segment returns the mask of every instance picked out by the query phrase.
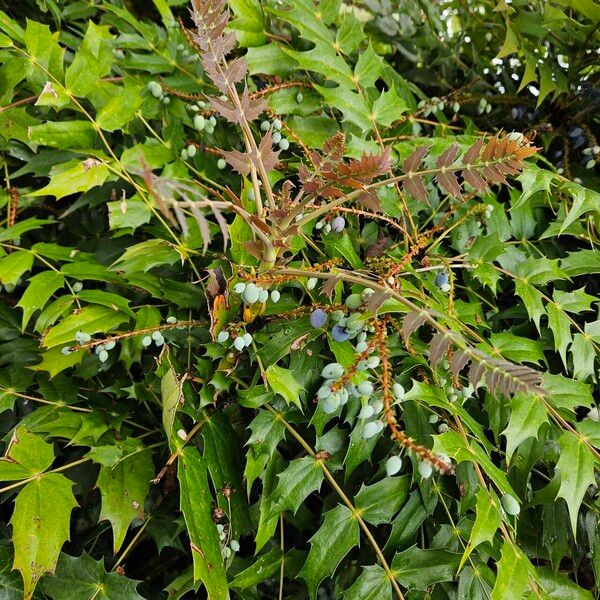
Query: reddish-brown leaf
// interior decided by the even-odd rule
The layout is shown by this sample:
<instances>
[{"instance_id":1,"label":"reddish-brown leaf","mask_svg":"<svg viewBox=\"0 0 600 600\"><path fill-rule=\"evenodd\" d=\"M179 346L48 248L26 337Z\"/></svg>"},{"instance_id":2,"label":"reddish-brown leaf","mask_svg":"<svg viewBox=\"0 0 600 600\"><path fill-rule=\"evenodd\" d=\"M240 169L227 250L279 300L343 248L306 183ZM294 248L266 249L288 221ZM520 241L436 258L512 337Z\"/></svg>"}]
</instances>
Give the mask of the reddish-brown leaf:
<instances>
[{"instance_id":1,"label":"reddish-brown leaf","mask_svg":"<svg viewBox=\"0 0 600 600\"><path fill-rule=\"evenodd\" d=\"M420 146L406 159L403 165L402 170L404 174L412 172L417 171L423 159L429 151L430 146Z\"/></svg>"}]
</instances>

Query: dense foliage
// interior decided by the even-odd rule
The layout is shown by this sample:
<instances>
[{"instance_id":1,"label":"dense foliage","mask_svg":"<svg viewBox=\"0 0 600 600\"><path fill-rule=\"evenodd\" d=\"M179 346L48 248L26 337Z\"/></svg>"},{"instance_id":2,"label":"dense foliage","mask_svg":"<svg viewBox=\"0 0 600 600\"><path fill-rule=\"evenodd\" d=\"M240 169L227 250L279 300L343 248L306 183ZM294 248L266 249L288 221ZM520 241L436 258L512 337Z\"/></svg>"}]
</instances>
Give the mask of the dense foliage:
<instances>
[{"instance_id":1,"label":"dense foliage","mask_svg":"<svg viewBox=\"0 0 600 600\"><path fill-rule=\"evenodd\" d=\"M182 598L506 599L598 597L600 571L598 354L600 338L598 143L600 7L594 0L365 1L320 0L152 0L24 0L0 10L0 146L4 181L0 196L0 431L0 598L119 600Z\"/></svg>"}]
</instances>

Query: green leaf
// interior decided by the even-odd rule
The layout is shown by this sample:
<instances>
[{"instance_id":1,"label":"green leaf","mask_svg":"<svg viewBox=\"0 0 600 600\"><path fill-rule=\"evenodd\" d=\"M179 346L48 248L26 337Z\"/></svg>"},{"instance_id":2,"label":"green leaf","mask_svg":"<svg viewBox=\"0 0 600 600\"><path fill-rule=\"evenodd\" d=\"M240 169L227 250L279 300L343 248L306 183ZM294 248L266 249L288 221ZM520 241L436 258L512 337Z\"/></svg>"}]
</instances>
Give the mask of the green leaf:
<instances>
[{"instance_id":1,"label":"green leaf","mask_svg":"<svg viewBox=\"0 0 600 600\"><path fill-rule=\"evenodd\" d=\"M442 549L420 549L415 546L395 555L392 563L392 568L399 583L409 589L425 590L430 586L436 583L453 580L458 567L461 555Z\"/></svg>"},{"instance_id":2,"label":"green leaf","mask_svg":"<svg viewBox=\"0 0 600 600\"><path fill-rule=\"evenodd\" d=\"M178 409L183 400L181 384L174 369L170 367L161 379L162 416L163 427L169 440L173 434L173 425L175 420L175 416Z\"/></svg>"},{"instance_id":3,"label":"green leaf","mask_svg":"<svg viewBox=\"0 0 600 600\"><path fill-rule=\"evenodd\" d=\"M496 57L499 59L518 51L519 47L519 43L518 38L515 32L509 23L507 21L506 28L506 36L502 47Z\"/></svg>"},{"instance_id":4,"label":"green leaf","mask_svg":"<svg viewBox=\"0 0 600 600\"><path fill-rule=\"evenodd\" d=\"M31 317L37 310L42 309L50 298L56 291L64 286L64 276L60 273L53 271L44 271L29 278L29 284L16 306L23 308L22 327L24 331Z\"/></svg>"},{"instance_id":5,"label":"green leaf","mask_svg":"<svg viewBox=\"0 0 600 600\"><path fill-rule=\"evenodd\" d=\"M97 139L97 133L92 123L87 121L61 121L55 122L49 121L39 125L34 125L29 128L29 141L33 144L48 146L63 149L73 148L82 149L86 149L93 148Z\"/></svg>"},{"instance_id":6,"label":"green leaf","mask_svg":"<svg viewBox=\"0 0 600 600\"><path fill-rule=\"evenodd\" d=\"M320 583L325 577L333 575L337 567L349 551L359 544L360 535L358 522L350 509L341 504L324 514L324 522L311 539L311 547L307 559L298 576L303 578L307 583L310 597L315 599L317 589Z\"/></svg>"},{"instance_id":7,"label":"green leaf","mask_svg":"<svg viewBox=\"0 0 600 600\"><path fill-rule=\"evenodd\" d=\"M315 491L319 490L324 477L323 472L317 461L310 456L305 457L291 461L287 468L278 476L278 482L276 487L271 496L273 504L269 515L272 515L289 510L295 513L308 495Z\"/></svg>"},{"instance_id":8,"label":"green leaf","mask_svg":"<svg viewBox=\"0 0 600 600\"><path fill-rule=\"evenodd\" d=\"M581 406L591 408L593 401L590 386L586 383L550 373L544 373L542 376L542 387L547 393L547 399L550 404L556 408L567 410L574 415L576 406Z\"/></svg>"},{"instance_id":9,"label":"green leaf","mask_svg":"<svg viewBox=\"0 0 600 600\"><path fill-rule=\"evenodd\" d=\"M548 317L548 325L553 334L554 342L554 349L559 353L564 365L567 369L567 350L572 342L571 325L571 321L567 314L561 309L554 304L550 303L546 306Z\"/></svg>"},{"instance_id":10,"label":"green leaf","mask_svg":"<svg viewBox=\"0 0 600 600\"><path fill-rule=\"evenodd\" d=\"M27 484L20 492L15 501L14 511L10 522L13 528L13 541L15 552L13 568L19 570L23 576L25 600L30 599L38 581L43 574L54 571L62 545L69 537L69 527L71 511L77 504L72 491L73 483L61 474L53 473L38 478Z\"/></svg>"},{"instance_id":11,"label":"green leaf","mask_svg":"<svg viewBox=\"0 0 600 600\"><path fill-rule=\"evenodd\" d=\"M63 319L59 324L51 328L45 335L42 342L43 346L48 348L73 342L78 331L82 331L91 335L99 332L105 333L130 318L125 314L108 307L97 305L85 306L77 313L72 314Z\"/></svg>"},{"instance_id":12,"label":"green leaf","mask_svg":"<svg viewBox=\"0 0 600 600\"><path fill-rule=\"evenodd\" d=\"M287 403L295 405L302 410L302 406L300 400L300 392L304 390L301 385L295 379L292 371L273 364L266 369L266 376L269 384L275 393L281 395Z\"/></svg>"},{"instance_id":13,"label":"green leaf","mask_svg":"<svg viewBox=\"0 0 600 600\"><path fill-rule=\"evenodd\" d=\"M519 548L509 541L505 541L502 548L501 558L497 565L497 575L495 584L491 595L490 600L522 600L525 591L528 585L529 576L532 569L531 565L529 561Z\"/></svg>"},{"instance_id":14,"label":"green leaf","mask_svg":"<svg viewBox=\"0 0 600 600\"><path fill-rule=\"evenodd\" d=\"M229 5L233 12L235 18L231 20L229 26L236 31L236 36L238 43L241 47L258 46L262 46L266 41L264 17L263 14L261 4L258 0L230 0Z\"/></svg>"},{"instance_id":15,"label":"green leaf","mask_svg":"<svg viewBox=\"0 0 600 600\"><path fill-rule=\"evenodd\" d=\"M591 592L579 586L570 579L566 574L559 572L555 572L550 568L541 566L536 569L536 578L539 585L544 592L544 598L555 600L593 600L594 596ZM537 595L532 591L526 598L533 600Z\"/></svg>"},{"instance_id":16,"label":"green leaf","mask_svg":"<svg viewBox=\"0 0 600 600\"><path fill-rule=\"evenodd\" d=\"M59 559L54 576L47 577L42 580L41 585L43 592L53 598L63 600L143 600L142 596L137 593L136 588L139 582L113 572L106 572L102 560L97 561L84 552L81 556L75 557L62 553Z\"/></svg>"},{"instance_id":17,"label":"green leaf","mask_svg":"<svg viewBox=\"0 0 600 600\"><path fill-rule=\"evenodd\" d=\"M144 504L150 488L150 482L155 473L151 455L149 451L141 451L124 458L113 467L106 467L102 466L98 477L97 486L100 490L102 500L99 520L108 519L112 525L113 535L113 550L115 554L121 547L130 524L135 519L144 519Z\"/></svg>"},{"instance_id":18,"label":"green leaf","mask_svg":"<svg viewBox=\"0 0 600 600\"><path fill-rule=\"evenodd\" d=\"M360 513L364 520L374 525L390 522L393 516L403 505L407 499L410 486L410 481L408 477L404 476L402 477L387 477L372 485L368 486L363 485L355 497L355 506Z\"/></svg>"},{"instance_id":19,"label":"green leaf","mask_svg":"<svg viewBox=\"0 0 600 600\"><path fill-rule=\"evenodd\" d=\"M556 467L556 471L560 473L560 487L557 496L564 498L568 506L573 534L576 537L577 525L577 518L582 501L589 486L595 482L594 469L594 457L590 449L581 438L566 430L559 439L560 453Z\"/></svg>"},{"instance_id":20,"label":"green leaf","mask_svg":"<svg viewBox=\"0 0 600 600\"><path fill-rule=\"evenodd\" d=\"M600 252L596 250L581 250L568 253L566 257L561 260L561 269L569 276L575 276L596 274L600 273Z\"/></svg>"},{"instance_id":21,"label":"green leaf","mask_svg":"<svg viewBox=\"0 0 600 600\"><path fill-rule=\"evenodd\" d=\"M194 581L202 581L211 600L229 600L228 583L221 555L219 536L216 526L212 518L213 499L209 489L206 464L194 447L186 446L181 451L178 463L178 477L180 485L180 498L181 506L190 539L194 570Z\"/></svg>"},{"instance_id":22,"label":"green leaf","mask_svg":"<svg viewBox=\"0 0 600 600\"><path fill-rule=\"evenodd\" d=\"M181 258L178 252L174 249L172 245L161 239L150 239L150 240L128 247L122 256L117 259L110 268L124 273L125 277L139 272L145 272L157 266L167 264L172 264Z\"/></svg>"},{"instance_id":23,"label":"green leaf","mask_svg":"<svg viewBox=\"0 0 600 600\"><path fill-rule=\"evenodd\" d=\"M544 361L544 344L539 340L532 340L525 337L517 336L510 332L503 332L499 333L492 333L490 336L490 343L495 348L506 358L517 363L528 362L538 365Z\"/></svg>"},{"instance_id":24,"label":"green leaf","mask_svg":"<svg viewBox=\"0 0 600 600\"><path fill-rule=\"evenodd\" d=\"M271 75L286 75L293 72L297 67L297 62L289 56L276 44L272 42L263 46L249 48L245 56L247 61L250 75L262 74Z\"/></svg>"},{"instance_id":25,"label":"green leaf","mask_svg":"<svg viewBox=\"0 0 600 600\"><path fill-rule=\"evenodd\" d=\"M136 114L142 103L142 99L141 88L130 86L123 89L122 93L119 94L110 99L98 112L96 118L96 122L101 129L111 132L122 129L131 121L135 118Z\"/></svg>"},{"instance_id":26,"label":"green leaf","mask_svg":"<svg viewBox=\"0 0 600 600\"><path fill-rule=\"evenodd\" d=\"M89 19L87 30L83 41L79 47L72 63L67 69L65 75L65 83L70 92L76 96L87 96L96 93L99 85L99 80L109 74L114 58L112 50L112 37L109 26L103 25L97 25Z\"/></svg>"},{"instance_id":27,"label":"green leaf","mask_svg":"<svg viewBox=\"0 0 600 600\"><path fill-rule=\"evenodd\" d=\"M344 16L340 26L336 34L336 45L344 54L348 55L357 50L363 40L364 40L363 25L352 12Z\"/></svg>"},{"instance_id":28,"label":"green leaf","mask_svg":"<svg viewBox=\"0 0 600 600\"><path fill-rule=\"evenodd\" d=\"M499 500L484 488L480 488L476 495L476 518L467 544L459 566L459 571L463 567L471 553L479 544L492 541L498 528L500 527L502 519Z\"/></svg>"},{"instance_id":29,"label":"green leaf","mask_svg":"<svg viewBox=\"0 0 600 600\"><path fill-rule=\"evenodd\" d=\"M517 447L529 437L536 437L541 426L548 421L548 417L546 409L543 404L541 399L532 394L518 393L510 401L511 409L511 413L509 422L506 428L502 433L506 438L506 454L509 461Z\"/></svg>"},{"instance_id":30,"label":"green leaf","mask_svg":"<svg viewBox=\"0 0 600 600\"><path fill-rule=\"evenodd\" d=\"M35 476L45 471L52 463L54 459L54 453L52 444L48 444L40 437L31 433L24 427L18 427L13 433L4 456L0 460L0 481L15 481Z\"/></svg>"},{"instance_id":31,"label":"green leaf","mask_svg":"<svg viewBox=\"0 0 600 600\"><path fill-rule=\"evenodd\" d=\"M341 85L335 88L327 88L315 84L314 87L324 98L326 103L338 110L342 112L344 119L358 126L364 132L370 131L372 124L370 120L370 113L368 108L363 99L355 92Z\"/></svg>"},{"instance_id":32,"label":"green leaf","mask_svg":"<svg viewBox=\"0 0 600 600\"><path fill-rule=\"evenodd\" d=\"M373 104L372 113L377 123L384 126L389 127L396 121L400 119L401 115L407 111L409 107L397 93L393 85L390 90L386 92L382 92Z\"/></svg>"},{"instance_id":33,"label":"green leaf","mask_svg":"<svg viewBox=\"0 0 600 600\"><path fill-rule=\"evenodd\" d=\"M382 65L381 60L373 48L372 44L370 42L367 49L359 54L359 57L354 70L354 78L364 87L368 87L373 86L376 80L380 77Z\"/></svg>"},{"instance_id":34,"label":"green leaf","mask_svg":"<svg viewBox=\"0 0 600 600\"><path fill-rule=\"evenodd\" d=\"M94 159L88 159L84 161L79 161L75 160L60 164L53 167L50 173L50 183L46 186L29 194L34 197L41 196L54 196L58 199L80 192L84 192L102 184L109 177L109 171L105 163Z\"/></svg>"},{"instance_id":35,"label":"green leaf","mask_svg":"<svg viewBox=\"0 0 600 600\"><path fill-rule=\"evenodd\" d=\"M130 229L134 230L138 227L149 222L151 218L152 214L150 209L144 201L131 198L127 200L108 202L107 206L109 213L109 227L114 230L123 229Z\"/></svg>"},{"instance_id":36,"label":"green leaf","mask_svg":"<svg viewBox=\"0 0 600 600\"><path fill-rule=\"evenodd\" d=\"M9 254L0 259L0 282L3 284L7 284L16 285L21 276L32 268L33 262L34 254L24 250L20 250Z\"/></svg>"},{"instance_id":37,"label":"green leaf","mask_svg":"<svg viewBox=\"0 0 600 600\"><path fill-rule=\"evenodd\" d=\"M573 337L573 342L570 349L573 361L573 376L577 379L584 381L589 377L595 375L595 366L596 352L591 339L586 335L577 332Z\"/></svg>"},{"instance_id":38,"label":"green leaf","mask_svg":"<svg viewBox=\"0 0 600 600\"><path fill-rule=\"evenodd\" d=\"M379 600L392 597L392 588L391 583L384 569L378 565L371 565L362 568L359 576L352 586L346 590L343 595L343 600Z\"/></svg>"}]
</instances>

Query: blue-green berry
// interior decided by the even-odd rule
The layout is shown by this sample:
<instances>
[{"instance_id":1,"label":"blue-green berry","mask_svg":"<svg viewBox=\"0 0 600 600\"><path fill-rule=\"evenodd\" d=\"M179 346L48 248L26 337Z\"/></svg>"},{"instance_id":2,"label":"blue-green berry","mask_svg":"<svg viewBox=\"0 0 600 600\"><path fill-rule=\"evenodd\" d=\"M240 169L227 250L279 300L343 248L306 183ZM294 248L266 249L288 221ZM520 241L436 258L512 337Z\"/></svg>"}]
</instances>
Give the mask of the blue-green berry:
<instances>
[{"instance_id":1,"label":"blue-green berry","mask_svg":"<svg viewBox=\"0 0 600 600\"><path fill-rule=\"evenodd\" d=\"M346 306L347 306L351 309L357 309L361 306L363 302L362 298L360 294L353 293L348 296L345 301Z\"/></svg>"},{"instance_id":2,"label":"blue-green berry","mask_svg":"<svg viewBox=\"0 0 600 600\"><path fill-rule=\"evenodd\" d=\"M262 122L260 127L262 131L268 131L270 128L270 123L266 120Z\"/></svg>"},{"instance_id":3,"label":"blue-green berry","mask_svg":"<svg viewBox=\"0 0 600 600\"><path fill-rule=\"evenodd\" d=\"M282 138L279 142L279 148L284 151L288 150L290 145L289 140L285 138Z\"/></svg>"},{"instance_id":4,"label":"blue-green berry","mask_svg":"<svg viewBox=\"0 0 600 600\"><path fill-rule=\"evenodd\" d=\"M389 458L386 462L385 468L388 476L392 476L396 474L401 470L402 464L402 459L398 456L394 455Z\"/></svg>"},{"instance_id":5,"label":"blue-green berry","mask_svg":"<svg viewBox=\"0 0 600 600\"><path fill-rule=\"evenodd\" d=\"M233 343L234 346L236 350L241 351L246 347L246 345L244 340L242 336L237 336L239 337L236 337Z\"/></svg>"},{"instance_id":6,"label":"blue-green berry","mask_svg":"<svg viewBox=\"0 0 600 600\"><path fill-rule=\"evenodd\" d=\"M279 291L277 290L273 290L270 295L271 299L271 301L275 303L279 302L281 295Z\"/></svg>"},{"instance_id":7,"label":"blue-green berry","mask_svg":"<svg viewBox=\"0 0 600 600\"><path fill-rule=\"evenodd\" d=\"M303 102L304 98L303 94L300 91L296 96L296 102L299 104Z\"/></svg>"},{"instance_id":8,"label":"blue-green berry","mask_svg":"<svg viewBox=\"0 0 600 600\"><path fill-rule=\"evenodd\" d=\"M193 144L189 144L186 149L189 158L193 158L196 154L197 153L197 149L195 145Z\"/></svg>"},{"instance_id":9,"label":"blue-green berry","mask_svg":"<svg viewBox=\"0 0 600 600\"><path fill-rule=\"evenodd\" d=\"M282 129L282 124L281 120L276 118L276 119L273 120L272 125L274 130L278 131Z\"/></svg>"},{"instance_id":10,"label":"blue-green berry","mask_svg":"<svg viewBox=\"0 0 600 600\"><path fill-rule=\"evenodd\" d=\"M274 144L278 144L281 140L282 138L281 133L277 132L273 134L272 139L272 140Z\"/></svg>"},{"instance_id":11,"label":"blue-green berry","mask_svg":"<svg viewBox=\"0 0 600 600\"><path fill-rule=\"evenodd\" d=\"M312 278L308 278L306 285L307 290L311 290L315 288L318 281L318 279L314 277L310 277Z\"/></svg>"},{"instance_id":12,"label":"blue-green berry","mask_svg":"<svg viewBox=\"0 0 600 600\"><path fill-rule=\"evenodd\" d=\"M141 343L143 347L147 347L151 345L152 344L152 340L151 336L148 335L143 337Z\"/></svg>"},{"instance_id":13,"label":"blue-green berry","mask_svg":"<svg viewBox=\"0 0 600 600\"><path fill-rule=\"evenodd\" d=\"M322 369L321 376L326 379L338 379L343 376L344 372L344 367L339 363L335 362L327 365Z\"/></svg>"},{"instance_id":14,"label":"blue-green berry","mask_svg":"<svg viewBox=\"0 0 600 600\"><path fill-rule=\"evenodd\" d=\"M362 437L365 439L369 439L375 436L380 430L378 422L374 421L375 422L369 422L365 424L362 433Z\"/></svg>"},{"instance_id":15,"label":"blue-green berry","mask_svg":"<svg viewBox=\"0 0 600 600\"><path fill-rule=\"evenodd\" d=\"M99 360L103 363L107 361L108 357L109 356L107 351L103 349L98 355Z\"/></svg>"},{"instance_id":16,"label":"blue-green berry","mask_svg":"<svg viewBox=\"0 0 600 600\"><path fill-rule=\"evenodd\" d=\"M245 288L242 295L243 299L246 304L253 304L257 302L259 298L260 290L254 283L248 283Z\"/></svg>"},{"instance_id":17,"label":"blue-green berry","mask_svg":"<svg viewBox=\"0 0 600 600\"><path fill-rule=\"evenodd\" d=\"M233 288L233 291L238 294L242 294L244 291L246 287L246 283L242 282L239 282L235 284Z\"/></svg>"},{"instance_id":18,"label":"blue-green berry","mask_svg":"<svg viewBox=\"0 0 600 600\"><path fill-rule=\"evenodd\" d=\"M199 114L195 116L193 122L194 126L196 130L201 131L205 128L206 124L206 121L204 116Z\"/></svg>"},{"instance_id":19,"label":"blue-green berry","mask_svg":"<svg viewBox=\"0 0 600 600\"><path fill-rule=\"evenodd\" d=\"M79 292L83 289L83 284L80 282L75 282L72 287L74 292L78 293Z\"/></svg>"},{"instance_id":20,"label":"blue-green berry","mask_svg":"<svg viewBox=\"0 0 600 600\"><path fill-rule=\"evenodd\" d=\"M225 169L227 165L226 161L224 158L220 158L217 162L217 168L221 170Z\"/></svg>"},{"instance_id":21,"label":"blue-green berry","mask_svg":"<svg viewBox=\"0 0 600 600\"><path fill-rule=\"evenodd\" d=\"M253 338L251 334L246 332L242 336L245 346L249 346L252 344Z\"/></svg>"},{"instance_id":22,"label":"blue-green berry","mask_svg":"<svg viewBox=\"0 0 600 600\"><path fill-rule=\"evenodd\" d=\"M432 474L433 473L433 469L432 464L426 461L420 461L418 467L418 471L421 476L425 479L429 478Z\"/></svg>"},{"instance_id":23,"label":"blue-green berry","mask_svg":"<svg viewBox=\"0 0 600 600\"><path fill-rule=\"evenodd\" d=\"M229 339L230 335L228 331L223 330L218 333L217 338L217 342L222 344L224 343Z\"/></svg>"},{"instance_id":24,"label":"blue-green berry","mask_svg":"<svg viewBox=\"0 0 600 600\"><path fill-rule=\"evenodd\" d=\"M259 292L258 301L261 303L263 303L267 301L269 297L269 294L267 290L261 289Z\"/></svg>"}]
</instances>

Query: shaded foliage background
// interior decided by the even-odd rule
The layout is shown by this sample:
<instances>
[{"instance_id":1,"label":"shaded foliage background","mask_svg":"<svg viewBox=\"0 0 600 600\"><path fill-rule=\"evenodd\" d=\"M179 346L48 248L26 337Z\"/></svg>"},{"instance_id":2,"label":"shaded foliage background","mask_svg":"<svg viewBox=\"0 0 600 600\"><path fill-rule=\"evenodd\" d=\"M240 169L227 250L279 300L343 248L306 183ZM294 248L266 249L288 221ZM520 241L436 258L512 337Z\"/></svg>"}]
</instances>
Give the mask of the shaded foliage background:
<instances>
[{"instance_id":1,"label":"shaded foliage background","mask_svg":"<svg viewBox=\"0 0 600 600\"><path fill-rule=\"evenodd\" d=\"M248 66L246 117L231 116L211 71L197 54L198 32L185 1L28 0L0 5L0 146L3 172L0 274L0 423L4 457L0 462L0 588L4 598L54 598L315 598L597 598L600 560L596 469L600 446L597 378L600 196L598 192L598 33L600 6L592 0L444 2L229 1L237 46L228 59L243 57ZM464 155L483 140L501 172L477 167L491 188L459 166ZM243 152L263 140L268 174L260 186ZM340 380L350 392L341 400L321 391L324 380ZM468 374L452 364L467 348L474 366ZM272 293L257 303L246 290L252 282ZM332 361L341 365L342 375L320 376ZM327 313L327 323L310 321L315 307ZM406 301L425 310L430 322L418 317ZM343 319L343 336L332 329L335 319ZM269 192L282 211L269 210ZM241 351L230 347L246 333ZM254 105L264 114L251 120Z\"/></svg>"}]
</instances>

